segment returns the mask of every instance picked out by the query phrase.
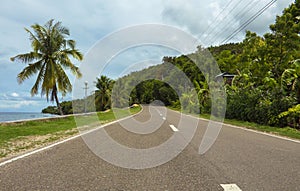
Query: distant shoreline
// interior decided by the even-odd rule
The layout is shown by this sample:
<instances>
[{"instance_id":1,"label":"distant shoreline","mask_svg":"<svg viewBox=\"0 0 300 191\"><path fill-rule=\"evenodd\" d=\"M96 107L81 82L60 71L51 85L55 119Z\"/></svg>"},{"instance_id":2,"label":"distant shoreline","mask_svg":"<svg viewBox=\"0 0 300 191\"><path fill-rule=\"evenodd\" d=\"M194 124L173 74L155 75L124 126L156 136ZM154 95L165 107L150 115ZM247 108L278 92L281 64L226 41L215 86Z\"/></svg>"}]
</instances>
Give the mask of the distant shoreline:
<instances>
[{"instance_id":1,"label":"distant shoreline","mask_svg":"<svg viewBox=\"0 0 300 191\"><path fill-rule=\"evenodd\" d=\"M26 121L32 120L36 120L50 118L57 117L57 115L41 113L42 112L0 112L0 123L12 123Z\"/></svg>"}]
</instances>

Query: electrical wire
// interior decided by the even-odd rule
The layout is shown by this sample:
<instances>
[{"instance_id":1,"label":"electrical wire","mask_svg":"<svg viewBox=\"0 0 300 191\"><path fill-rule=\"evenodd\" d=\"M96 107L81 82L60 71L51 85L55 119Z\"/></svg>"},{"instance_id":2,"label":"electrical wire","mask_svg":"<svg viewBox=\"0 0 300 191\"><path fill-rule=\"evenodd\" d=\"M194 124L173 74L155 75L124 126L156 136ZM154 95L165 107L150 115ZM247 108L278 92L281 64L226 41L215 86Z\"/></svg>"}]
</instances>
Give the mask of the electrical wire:
<instances>
[{"instance_id":1,"label":"electrical wire","mask_svg":"<svg viewBox=\"0 0 300 191\"><path fill-rule=\"evenodd\" d=\"M230 0L221 11L210 24L207 29L200 34L199 35L201 38L204 34L212 32L211 29L214 30L214 28L212 28L213 24L217 25L214 23L216 23L218 19L223 13L230 5L234 0Z\"/></svg>"},{"instance_id":2,"label":"electrical wire","mask_svg":"<svg viewBox=\"0 0 300 191\"><path fill-rule=\"evenodd\" d=\"M272 0L268 3L256 13L252 16L244 23L237 29L221 42L221 44L225 44L227 43L236 35L241 31L244 29L250 24L258 17L263 14L266 10L274 4L277 0Z\"/></svg>"},{"instance_id":3,"label":"electrical wire","mask_svg":"<svg viewBox=\"0 0 300 191\"><path fill-rule=\"evenodd\" d=\"M208 40L211 40L207 42L211 44L213 43L218 41L217 40L220 34L224 32L224 31L228 31L233 25L236 20L235 18L240 18L244 18L245 15L251 11L258 5L260 5L255 3L260 0L251 0L251 2L249 3L238 12L234 18L230 20L224 29L220 29L215 35L212 35L216 38L212 39L212 37ZM246 19L242 19L240 20L244 20Z\"/></svg>"},{"instance_id":4,"label":"electrical wire","mask_svg":"<svg viewBox=\"0 0 300 191\"><path fill-rule=\"evenodd\" d=\"M208 38L210 40L213 35L215 30L219 28L218 27L221 23L222 22L227 19L231 12L232 12L244 1L238 0L239 1L235 4L233 6L227 13L227 14L224 15L222 19L215 18L217 19L214 20L219 20L215 23L215 27L208 33L210 34ZM221 14L217 15L220 16L221 16ZM225 11L224 9L223 13Z\"/></svg>"}]
</instances>

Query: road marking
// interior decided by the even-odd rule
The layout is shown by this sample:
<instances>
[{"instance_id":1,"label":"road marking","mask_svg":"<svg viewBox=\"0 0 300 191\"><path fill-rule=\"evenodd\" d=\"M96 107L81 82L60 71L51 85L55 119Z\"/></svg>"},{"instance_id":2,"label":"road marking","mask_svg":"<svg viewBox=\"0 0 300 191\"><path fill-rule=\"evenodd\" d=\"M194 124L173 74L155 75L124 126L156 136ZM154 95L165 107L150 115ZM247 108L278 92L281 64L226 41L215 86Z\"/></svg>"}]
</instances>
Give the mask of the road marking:
<instances>
[{"instance_id":1,"label":"road marking","mask_svg":"<svg viewBox=\"0 0 300 191\"><path fill-rule=\"evenodd\" d=\"M164 120L166 120L166 117L161 118Z\"/></svg>"},{"instance_id":2,"label":"road marking","mask_svg":"<svg viewBox=\"0 0 300 191\"><path fill-rule=\"evenodd\" d=\"M180 131L175 127L175 126L171 124L172 125L169 125L174 132Z\"/></svg>"},{"instance_id":3,"label":"road marking","mask_svg":"<svg viewBox=\"0 0 300 191\"><path fill-rule=\"evenodd\" d=\"M51 148L56 146L67 142L80 137L83 135L85 135L93 132L105 127L113 124L130 118L135 116L139 114L143 111L143 106L141 110L141 111L133 115L122 118L115 121L110 122L102 125L96 128L83 133L81 133L72 137L69 138L52 144L38 149L32 151L19 156L13 158L2 162L0 163L0 167L5 165L7 164L15 161L26 157L40 152Z\"/></svg>"},{"instance_id":4,"label":"road marking","mask_svg":"<svg viewBox=\"0 0 300 191\"><path fill-rule=\"evenodd\" d=\"M223 187L224 191L243 191L235 184L219 184Z\"/></svg>"},{"instance_id":5,"label":"road marking","mask_svg":"<svg viewBox=\"0 0 300 191\"><path fill-rule=\"evenodd\" d=\"M292 142L296 143L300 143L300 141L298 140L297 140L290 138L276 135L268 133L255 130L246 128L247 127L242 127L229 124L224 123L223 125L237 129L238 129L254 133L263 135L279 139Z\"/></svg>"}]
</instances>

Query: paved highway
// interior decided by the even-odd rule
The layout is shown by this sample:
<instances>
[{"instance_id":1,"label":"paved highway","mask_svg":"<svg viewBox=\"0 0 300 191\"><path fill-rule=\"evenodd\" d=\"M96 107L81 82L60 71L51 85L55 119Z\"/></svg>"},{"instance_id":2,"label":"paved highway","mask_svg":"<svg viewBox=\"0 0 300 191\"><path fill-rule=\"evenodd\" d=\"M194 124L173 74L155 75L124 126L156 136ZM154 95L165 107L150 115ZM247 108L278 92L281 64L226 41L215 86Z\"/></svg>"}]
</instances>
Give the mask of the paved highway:
<instances>
[{"instance_id":1,"label":"paved highway","mask_svg":"<svg viewBox=\"0 0 300 191\"><path fill-rule=\"evenodd\" d=\"M144 169L129 169L116 166L102 159L92 152L84 141L79 137L36 153L5 164L0 165L0 190L16 191L27 190L100 190L106 191L137 190L205 190L235 190L252 191L256 190L277 191L285 190L290 191L300 190L300 142L287 140L229 126L224 125L216 141L209 151L202 155L198 154L199 147L208 123L206 120L200 120L194 136L191 141L183 151L169 162L155 167ZM127 147L139 149L156 148L171 139L173 135L180 135L183 131L179 126L180 113L169 110L164 110L160 107L155 108L144 106L144 110L133 118L143 124L151 120L158 123L160 128L148 134L143 134L132 133L123 128L119 123L110 124L104 128L109 136L119 143ZM95 132L85 135L84 140L96 141L99 132ZM182 116L187 122L193 123L197 120L192 117ZM128 155L128 160L122 159L125 165L135 162ZM178 141L178 145L174 144L174 148L170 148L170 151L180 145ZM110 156L114 156L115 151L111 150ZM143 128L142 124L134 128ZM104 144L104 150L110 146ZM170 153L159 153L166 156ZM187 129L190 123L185 123Z\"/></svg>"}]
</instances>

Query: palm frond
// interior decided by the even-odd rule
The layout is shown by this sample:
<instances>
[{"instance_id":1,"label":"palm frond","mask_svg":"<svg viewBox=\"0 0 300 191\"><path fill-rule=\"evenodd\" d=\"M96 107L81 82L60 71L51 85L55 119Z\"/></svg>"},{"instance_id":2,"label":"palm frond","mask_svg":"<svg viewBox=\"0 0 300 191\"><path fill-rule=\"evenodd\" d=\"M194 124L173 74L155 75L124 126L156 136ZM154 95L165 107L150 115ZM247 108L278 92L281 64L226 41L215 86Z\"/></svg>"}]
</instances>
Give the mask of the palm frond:
<instances>
[{"instance_id":1,"label":"palm frond","mask_svg":"<svg viewBox=\"0 0 300 191\"><path fill-rule=\"evenodd\" d=\"M41 68L38 75L35 83L31 90L31 94L32 96L38 94L38 90L40 85L44 79L45 68L46 64L44 63Z\"/></svg>"},{"instance_id":2,"label":"palm frond","mask_svg":"<svg viewBox=\"0 0 300 191\"><path fill-rule=\"evenodd\" d=\"M62 52L67 55L70 55L74 58L80 61L83 59L83 55L79 50L75 49L69 50L71 49L64 49Z\"/></svg>"},{"instance_id":3,"label":"palm frond","mask_svg":"<svg viewBox=\"0 0 300 191\"><path fill-rule=\"evenodd\" d=\"M57 22L53 25L52 29L59 31L58 32L58 33L69 36L70 34L69 29L61 25L63 23L59 22Z\"/></svg>"},{"instance_id":4,"label":"palm frond","mask_svg":"<svg viewBox=\"0 0 300 191\"><path fill-rule=\"evenodd\" d=\"M55 62L51 59L50 58L47 62L47 65L45 67L44 78L43 82L41 86L42 91L41 92L42 95L46 95L48 101L49 97L49 93L52 89L56 83L56 77L57 79L55 72Z\"/></svg>"},{"instance_id":5,"label":"palm frond","mask_svg":"<svg viewBox=\"0 0 300 191\"><path fill-rule=\"evenodd\" d=\"M38 24L35 24L30 27L34 30L35 35L34 35L39 41L44 42L45 42L45 41L47 38L47 30L42 26Z\"/></svg>"},{"instance_id":6,"label":"palm frond","mask_svg":"<svg viewBox=\"0 0 300 191\"><path fill-rule=\"evenodd\" d=\"M14 57L10 58L12 60L10 61L14 61L16 60L20 61L24 63L28 63L42 58L42 55L36 52L28 52L30 53L20 54Z\"/></svg>"},{"instance_id":7,"label":"palm frond","mask_svg":"<svg viewBox=\"0 0 300 191\"><path fill-rule=\"evenodd\" d=\"M39 40L29 29L25 28L23 28L27 31L25 32L28 32L30 36L29 38L31 42L31 45L34 50L34 52L38 52L38 51L41 47L42 46Z\"/></svg>"},{"instance_id":8,"label":"palm frond","mask_svg":"<svg viewBox=\"0 0 300 191\"><path fill-rule=\"evenodd\" d=\"M76 43L74 40L69 40L68 39L67 44L73 51L75 49Z\"/></svg>"},{"instance_id":9,"label":"palm frond","mask_svg":"<svg viewBox=\"0 0 300 191\"><path fill-rule=\"evenodd\" d=\"M57 77L56 81L57 79L57 85L58 91L62 93L62 94L64 97L66 93L72 91L72 86L67 75L63 69L60 65L57 65L55 69L56 71Z\"/></svg>"},{"instance_id":10,"label":"palm frond","mask_svg":"<svg viewBox=\"0 0 300 191\"><path fill-rule=\"evenodd\" d=\"M33 75L42 68L42 66L43 60L41 60L35 63L31 64L30 64L22 70L23 71L19 73L17 77L18 81L19 85L20 84L25 80L32 76Z\"/></svg>"},{"instance_id":11,"label":"palm frond","mask_svg":"<svg viewBox=\"0 0 300 191\"><path fill-rule=\"evenodd\" d=\"M68 53L63 52L59 52L59 54L57 56L59 63L64 67L70 69L73 74L74 75L78 78L82 77L82 75L78 67L73 64L69 58L67 54Z\"/></svg>"}]
</instances>

